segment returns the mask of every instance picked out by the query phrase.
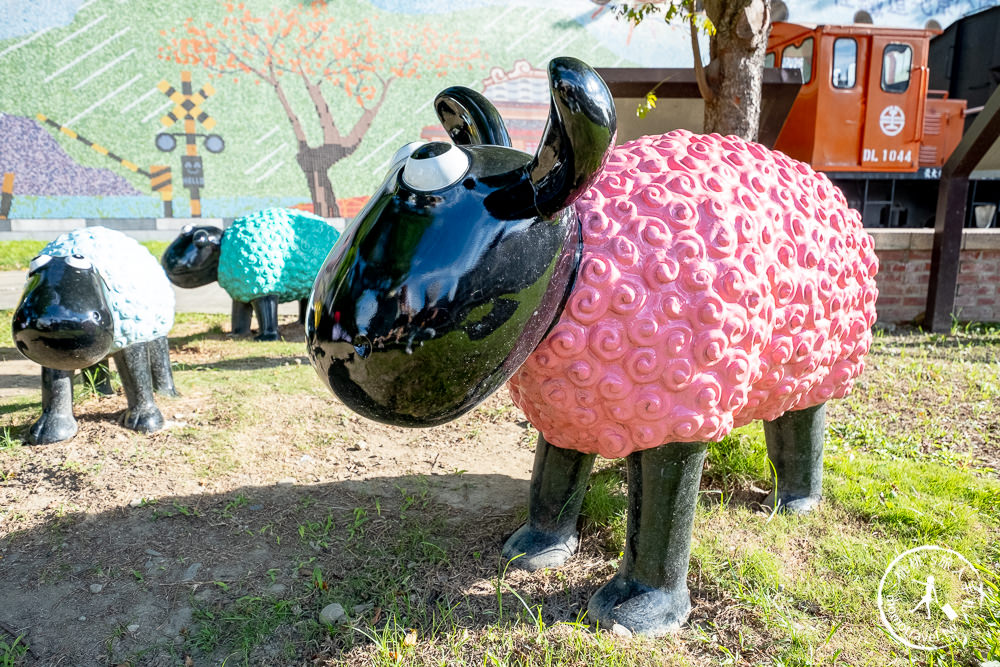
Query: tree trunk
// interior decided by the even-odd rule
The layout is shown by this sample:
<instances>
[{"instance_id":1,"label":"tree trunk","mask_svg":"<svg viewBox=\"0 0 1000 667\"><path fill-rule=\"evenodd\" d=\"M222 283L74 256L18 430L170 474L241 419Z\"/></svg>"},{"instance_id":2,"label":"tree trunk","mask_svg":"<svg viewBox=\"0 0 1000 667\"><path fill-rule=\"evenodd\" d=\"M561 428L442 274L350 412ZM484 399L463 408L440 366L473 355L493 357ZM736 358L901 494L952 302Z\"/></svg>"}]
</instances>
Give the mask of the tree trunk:
<instances>
[{"instance_id":1,"label":"tree trunk","mask_svg":"<svg viewBox=\"0 0 1000 667\"><path fill-rule=\"evenodd\" d=\"M718 132L723 135L735 135L747 140L755 141L758 133L761 104L761 92L763 65L770 24L770 9L768 0L705 0L705 11L717 31L710 41L710 62L707 73L714 95L705 102L704 129L706 133Z\"/></svg>"},{"instance_id":2,"label":"tree trunk","mask_svg":"<svg viewBox=\"0 0 1000 667\"><path fill-rule=\"evenodd\" d=\"M316 169L304 172L310 187L314 214L327 218L339 217L340 213L331 182L325 169Z\"/></svg>"},{"instance_id":3,"label":"tree trunk","mask_svg":"<svg viewBox=\"0 0 1000 667\"><path fill-rule=\"evenodd\" d=\"M326 145L311 147L301 141L296 159L305 176L312 200L314 213L322 217L339 217L340 213L336 200L332 184L328 175L328 171L333 164L353 153L357 146Z\"/></svg>"}]
</instances>

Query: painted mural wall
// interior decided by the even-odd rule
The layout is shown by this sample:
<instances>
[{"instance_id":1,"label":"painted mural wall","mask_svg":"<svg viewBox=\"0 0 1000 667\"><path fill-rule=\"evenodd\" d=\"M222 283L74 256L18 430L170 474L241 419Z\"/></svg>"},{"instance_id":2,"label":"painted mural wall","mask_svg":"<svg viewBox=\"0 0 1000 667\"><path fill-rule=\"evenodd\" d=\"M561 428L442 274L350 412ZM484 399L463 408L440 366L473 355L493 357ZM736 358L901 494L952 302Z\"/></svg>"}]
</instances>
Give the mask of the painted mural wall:
<instances>
[{"instance_id":1,"label":"painted mural wall","mask_svg":"<svg viewBox=\"0 0 1000 667\"><path fill-rule=\"evenodd\" d=\"M544 65L555 55L574 55L596 66L691 66L687 29L652 19L633 27L616 19L607 0L315 0L301 4L282 0L7 0L0 28L0 173L4 192L0 218L83 218L233 217L264 206L301 206L322 214L350 216L380 180L396 148L411 140L443 138L430 105L436 92L458 83L483 92L501 109L517 146L532 152L548 109ZM788 0L788 21L849 24L858 11L867 11L878 25L923 27L932 18L944 27L963 14L994 3L981 0Z\"/></svg>"}]
</instances>

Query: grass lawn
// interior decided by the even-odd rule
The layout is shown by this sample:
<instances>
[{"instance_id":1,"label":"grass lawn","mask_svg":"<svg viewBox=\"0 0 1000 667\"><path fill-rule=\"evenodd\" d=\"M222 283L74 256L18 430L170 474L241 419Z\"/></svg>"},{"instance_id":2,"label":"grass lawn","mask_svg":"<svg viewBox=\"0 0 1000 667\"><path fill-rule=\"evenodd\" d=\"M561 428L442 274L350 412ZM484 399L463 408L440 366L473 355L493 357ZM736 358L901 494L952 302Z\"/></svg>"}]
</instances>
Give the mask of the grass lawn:
<instances>
[{"instance_id":1,"label":"grass lawn","mask_svg":"<svg viewBox=\"0 0 1000 667\"><path fill-rule=\"evenodd\" d=\"M31 260L47 245L48 241L22 240L0 242L0 271L17 270L23 270L27 268ZM159 259L169 243L165 241L146 241L140 243Z\"/></svg>"},{"instance_id":2,"label":"grass lawn","mask_svg":"<svg viewBox=\"0 0 1000 667\"><path fill-rule=\"evenodd\" d=\"M773 515L758 505L770 484L761 426L749 425L710 447L696 519L689 577L693 608L690 623L668 638L647 639L594 630L585 615L588 596L614 573L622 555L625 529L623 465L601 462L585 500L581 551L564 568L524 574L498 562L503 539L523 521L535 433L502 390L470 415L435 429L406 430L362 420L327 393L306 358L299 325L283 322L284 342L261 343L227 337L227 317L182 315L171 338L178 397L157 399L172 427L147 437L125 431L113 422L123 397L102 398L80 385L75 409L81 432L70 442L32 449L19 442L39 411L39 396L29 393L5 399L0 410L0 600L0 665L32 664L64 656L64 664L203 665L971 665L1000 658L1000 327L968 326L946 337L910 331L878 332L868 366L850 397L829 405L823 505L810 516ZM977 569L981 587L950 628L952 644L936 651L907 649L882 628L877 600L883 576L896 555L924 544L955 550ZM320 621L320 612L336 602L347 616L330 626ZM0 356L13 358L8 328L0 329ZM907 589L916 605L922 591L919 580Z\"/></svg>"}]
</instances>

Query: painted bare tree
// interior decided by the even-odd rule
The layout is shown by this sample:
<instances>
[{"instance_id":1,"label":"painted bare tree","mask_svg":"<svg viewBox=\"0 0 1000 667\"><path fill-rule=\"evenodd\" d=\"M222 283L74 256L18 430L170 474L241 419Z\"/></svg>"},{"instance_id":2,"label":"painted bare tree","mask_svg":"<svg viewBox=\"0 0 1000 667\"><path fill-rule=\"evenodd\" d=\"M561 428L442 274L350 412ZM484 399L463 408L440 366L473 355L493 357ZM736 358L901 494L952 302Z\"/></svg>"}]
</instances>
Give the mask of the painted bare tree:
<instances>
[{"instance_id":1,"label":"painted bare tree","mask_svg":"<svg viewBox=\"0 0 1000 667\"><path fill-rule=\"evenodd\" d=\"M667 21L680 18L690 22L695 68L701 93L705 101L704 132L736 135L748 140L756 140L759 126L764 58L770 26L770 0L655 0L651 2L635 2L621 6L621 15L637 23L649 15L662 13ZM709 32L710 59L707 69L703 71L697 37L699 24ZM702 7L705 12L702 18L696 10ZM655 105L655 90L649 96Z\"/></svg>"},{"instance_id":2,"label":"painted bare tree","mask_svg":"<svg viewBox=\"0 0 1000 667\"><path fill-rule=\"evenodd\" d=\"M214 76L231 76L237 81L248 77L272 88L286 114L298 145L297 160L305 176L316 214L329 217L340 215L328 169L356 151L383 105L391 85L399 79L427 76L443 76L461 68L471 69L471 62L480 57L475 44L454 35L441 35L428 26L405 30L388 29L369 19L353 22L338 20L332 6L320 1L287 9L275 8L260 16L241 3L225 1L221 5L224 15L220 23L208 22L198 26L190 17L175 34L164 32L170 44L160 48L159 58L180 64L202 66ZM301 86L307 95L320 130L320 143L310 146L305 124L311 115L296 109L293 100L301 95L290 95L292 86ZM360 116L349 123L337 119L354 118L360 106Z\"/></svg>"}]
</instances>

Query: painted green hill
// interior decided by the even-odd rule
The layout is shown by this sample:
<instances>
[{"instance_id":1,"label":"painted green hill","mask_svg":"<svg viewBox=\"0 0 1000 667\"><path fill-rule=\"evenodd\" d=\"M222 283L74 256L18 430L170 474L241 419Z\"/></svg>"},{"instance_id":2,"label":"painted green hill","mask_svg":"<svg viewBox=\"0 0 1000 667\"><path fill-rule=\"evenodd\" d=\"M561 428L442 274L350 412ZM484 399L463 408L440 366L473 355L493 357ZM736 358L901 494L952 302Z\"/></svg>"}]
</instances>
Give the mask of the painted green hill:
<instances>
[{"instance_id":1,"label":"painted green hill","mask_svg":"<svg viewBox=\"0 0 1000 667\"><path fill-rule=\"evenodd\" d=\"M165 3L92 0L81 7L70 25L0 42L0 112L36 119L40 113L67 131L44 125L70 157L82 166L109 169L124 177L137 191L151 195L150 180L140 172L162 164L173 169L174 200L185 201L190 194L181 185L182 156L185 152L184 120L180 119L167 128L160 119L176 109L178 99L198 103L195 150L202 162L204 185L198 193L204 200L278 198L285 204L311 201L310 180L328 175L336 198L367 195L380 181L388 159L401 144L419 139L421 128L437 124L430 105L434 95L447 85L462 84L482 91L482 82L495 67L508 72L519 59L541 68L554 55L576 55L596 65L631 64L596 42L576 15L592 6L575 2L576 14L538 2L523 6L484 6L463 11L461 3L443 3L446 14L405 14L382 11L362 0L306 4L295 26L290 26L296 3L253 0L242 3L189 0ZM330 127L345 140L360 133L360 144L328 168L302 163L326 157L302 157L301 142L338 151ZM311 57L311 78L319 83L311 92L293 70ZM170 153L157 149L157 134L173 131L177 145ZM365 69L395 63L389 86ZM220 153L207 150L204 134L220 136L225 146ZM335 45L319 58L310 53L320 48L322 31ZM280 57L289 70L266 80ZM183 98L182 72L190 72L191 88ZM52 157L42 150L28 158L42 162ZM328 128L321 127L328 109Z\"/></svg>"}]
</instances>

